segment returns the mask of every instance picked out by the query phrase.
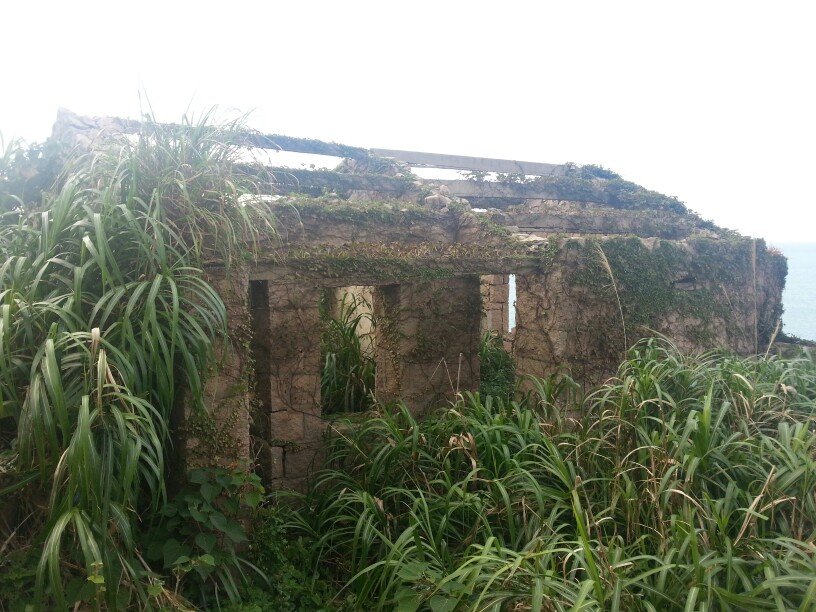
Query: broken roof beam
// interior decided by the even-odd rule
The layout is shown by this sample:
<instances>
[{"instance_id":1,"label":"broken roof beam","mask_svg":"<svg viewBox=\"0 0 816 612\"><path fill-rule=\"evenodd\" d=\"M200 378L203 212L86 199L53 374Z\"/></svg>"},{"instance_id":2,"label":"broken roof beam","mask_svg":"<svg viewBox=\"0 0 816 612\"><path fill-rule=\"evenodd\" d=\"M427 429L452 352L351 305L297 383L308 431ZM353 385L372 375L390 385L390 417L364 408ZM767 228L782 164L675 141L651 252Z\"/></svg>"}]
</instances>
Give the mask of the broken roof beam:
<instances>
[{"instance_id":1,"label":"broken roof beam","mask_svg":"<svg viewBox=\"0 0 816 612\"><path fill-rule=\"evenodd\" d=\"M332 156L341 158L364 159L370 157L369 151L363 148L334 143L328 143L317 139L299 138L281 135L247 134L242 140L246 145L265 149Z\"/></svg>"},{"instance_id":2,"label":"broken roof beam","mask_svg":"<svg viewBox=\"0 0 816 612\"><path fill-rule=\"evenodd\" d=\"M495 172L509 174L516 174L546 176L565 175L565 169L563 165L500 159L475 157L386 149L371 149L370 153L378 157L391 158L408 164L413 167L426 167L485 172Z\"/></svg>"},{"instance_id":3,"label":"broken roof beam","mask_svg":"<svg viewBox=\"0 0 816 612\"><path fill-rule=\"evenodd\" d=\"M435 180L434 183L446 186L452 195L467 198L502 199L527 199L560 200L564 199L612 205L616 199L608 193L599 186L590 185L583 192L567 189L561 185L535 182L527 183L509 183L486 181L460 180Z\"/></svg>"}]
</instances>

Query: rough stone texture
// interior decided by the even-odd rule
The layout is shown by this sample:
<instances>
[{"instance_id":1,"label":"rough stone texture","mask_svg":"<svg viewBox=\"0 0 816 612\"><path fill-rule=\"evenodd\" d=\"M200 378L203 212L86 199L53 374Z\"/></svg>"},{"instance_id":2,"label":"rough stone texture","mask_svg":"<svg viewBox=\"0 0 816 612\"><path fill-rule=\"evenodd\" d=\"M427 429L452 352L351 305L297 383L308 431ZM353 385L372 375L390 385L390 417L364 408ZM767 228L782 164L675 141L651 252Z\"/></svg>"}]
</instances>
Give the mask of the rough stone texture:
<instances>
[{"instance_id":1,"label":"rough stone texture","mask_svg":"<svg viewBox=\"0 0 816 612\"><path fill-rule=\"evenodd\" d=\"M480 278L480 289L482 304L482 315L481 330L483 334L488 331L497 331L503 334L509 331L509 310L512 306L509 302L509 275L485 275Z\"/></svg>"},{"instance_id":2,"label":"rough stone texture","mask_svg":"<svg viewBox=\"0 0 816 612\"><path fill-rule=\"evenodd\" d=\"M368 296L379 324L373 336L377 363L376 394L381 401L402 399L417 414L455 399L457 392L478 389L478 345L482 329L506 329L509 310L508 274L489 274L497 265L517 274L517 328L507 337L521 374L550 375L565 367L587 387L613 374L629 345L653 330L669 336L682 350L697 351L719 346L745 354L764 349L779 315L785 260L770 253L763 243L742 239L579 238L555 240L547 232L519 233L523 241L488 232L472 213L454 215L430 211L394 224L390 213L367 221L353 208L348 219L309 212L303 216L308 232L288 235L295 241L274 247L276 252L292 246L317 255L294 266L288 257L271 257L252 267L250 282L245 273L216 283L229 308L231 329L241 338L241 324L251 311L253 338L248 344L255 368L255 408L251 425L254 454L266 483L272 487L303 488L310 469L319 463L326 449L323 438L327 425L320 412L319 384L321 323L318 309L321 293L330 288L336 298L348 290ZM236 356L225 359L211 389L216 402L232 401L240 392L246 363ZM513 256L507 260L499 247L495 258L473 257L468 249L487 237L488 241L509 241ZM444 269L431 266L438 244L444 244L451 264ZM235 450L247 449L248 419L241 417ZM608 258L613 277L602 267L596 244ZM347 256L348 244L362 247L357 256ZM404 256L400 236L415 250ZM361 279L370 284L362 288L349 288ZM239 340L231 349L245 350ZM363 236L369 243L353 242Z\"/></svg>"},{"instance_id":3,"label":"rough stone texture","mask_svg":"<svg viewBox=\"0 0 816 612\"><path fill-rule=\"evenodd\" d=\"M290 283L269 285L269 368L271 395L268 416L268 444L282 449L282 473L280 486L298 486L307 475L305 467L319 449L324 425L320 417L319 382L320 360L320 320L319 311L320 287Z\"/></svg>"},{"instance_id":4,"label":"rough stone texture","mask_svg":"<svg viewBox=\"0 0 816 612\"><path fill-rule=\"evenodd\" d=\"M522 206L515 207L503 212L496 211L493 215L497 222L526 231L554 234L605 235L622 235L631 234L639 236L678 240L694 235L716 236L716 232L701 227L701 221L697 216L674 214L666 211L646 210L621 210L587 202L578 202L563 200L529 200Z\"/></svg>"},{"instance_id":5,"label":"rough stone texture","mask_svg":"<svg viewBox=\"0 0 816 612\"><path fill-rule=\"evenodd\" d=\"M186 443L178 445L184 469L215 464L234 467L250 458L250 405L249 378L251 374L251 355L244 349L250 338L247 269L235 266L227 272L223 269L211 270L207 278L227 305L227 330L230 340L215 339L216 365L207 373L204 386L205 410L197 409L188 398L183 403L183 425L177 429L183 434Z\"/></svg>"},{"instance_id":6,"label":"rough stone texture","mask_svg":"<svg viewBox=\"0 0 816 612\"><path fill-rule=\"evenodd\" d=\"M413 412L420 413L426 409L453 400L460 391L478 389L479 363L478 358L480 311L479 279L473 275L459 278L379 287L375 293L375 314L378 318L376 393L378 398L383 401L402 399Z\"/></svg>"},{"instance_id":7,"label":"rough stone texture","mask_svg":"<svg viewBox=\"0 0 816 612\"><path fill-rule=\"evenodd\" d=\"M252 432L260 470L267 483L275 487L301 487L307 475L306 468L316 454L322 451L322 434L325 426L320 416L319 388L320 346L319 287L289 283L273 284L263 280L253 280L249 286L250 303L252 307L252 326L254 333L250 347L255 360L255 383L256 407L253 416Z\"/></svg>"},{"instance_id":8,"label":"rough stone texture","mask_svg":"<svg viewBox=\"0 0 816 612\"><path fill-rule=\"evenodd\" d=\"M780 313L780 299L784 275L784 260L769 253L761 241L757 242L754 258L754 243L749 240L728 242L704 239L681 244L631 238L616 240L637 256L632 261L609 256L613 280L599 264L599 254L592 248L596 243L579 239L565 242L547 274L517 276L517 319L512 349L520 372L544 377L568 366L574 377L588 385L600 382L611 374L625 355L627 345L655 332L669 336L681 350L694 353L720 346L742 354L764 351ZM613 241L601 243L607 254L614 254Z\"/></svg>"}]
</instances>

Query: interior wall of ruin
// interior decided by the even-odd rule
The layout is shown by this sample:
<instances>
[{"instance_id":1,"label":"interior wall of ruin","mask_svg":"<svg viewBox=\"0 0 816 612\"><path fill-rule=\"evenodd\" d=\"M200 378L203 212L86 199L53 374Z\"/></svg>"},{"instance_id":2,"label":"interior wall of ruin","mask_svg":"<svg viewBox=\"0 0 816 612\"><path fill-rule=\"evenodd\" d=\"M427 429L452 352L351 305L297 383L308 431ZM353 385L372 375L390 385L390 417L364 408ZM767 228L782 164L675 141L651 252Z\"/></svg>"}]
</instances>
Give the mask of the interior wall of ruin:
<instances>
[{"instance_id":1,"label":"interior wall of ruin","mask_svg":"<svg viewBox=\"0 0 816 612\"><path fill-rule=\"evenodd\" d=\"M509 274L501 274L499 275L485 275L480 277L480 289L482 309L481 332L495 331L504 334L509 330L509 309L513 306L510 303Z\"/></svg>"},{"instance_id":2,"label":"interior wall of ruin","mask_svg":"<svg viewBox=\"0 0 816 612\"><path fill-rule=\"evenodd\" d=\"M376 348L377 369L376 382L377 397L382 401L402 400L415 413L453 401L459 392L478 389L481 297L479 279L475 274L456 278L381 286L374 292L375 315L378 321Z\"/></svg>"}]
</instances>

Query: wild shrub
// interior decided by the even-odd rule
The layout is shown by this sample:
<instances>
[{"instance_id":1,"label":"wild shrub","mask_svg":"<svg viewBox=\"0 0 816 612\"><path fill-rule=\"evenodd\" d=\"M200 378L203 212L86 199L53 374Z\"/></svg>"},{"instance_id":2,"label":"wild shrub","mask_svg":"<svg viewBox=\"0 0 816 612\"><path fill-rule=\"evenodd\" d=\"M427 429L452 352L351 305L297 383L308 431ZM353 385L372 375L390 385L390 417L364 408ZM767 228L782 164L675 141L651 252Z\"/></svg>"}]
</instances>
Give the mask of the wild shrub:
<instances>
[{"instance_id":1,"label":"wild shrub","mask_svg":"<svg viewBox=\"0 0 816 612\"><path fill-rule=\"evenodd\" d=\"M174 579L172 592L183 594L186 599L208 609L219 607L225 601L240 602L242 588L251 581L246 573L252 573L254 578L266 578L263 573L240 555L240 548L249 541L242 519L259 506L263 493L260 478L241 465L231 470L215 467L193 469L189 474L186 484L175 497L161 508L161 520L153 530L145 535L145 555Z\"/></svg>"}]
</instances>

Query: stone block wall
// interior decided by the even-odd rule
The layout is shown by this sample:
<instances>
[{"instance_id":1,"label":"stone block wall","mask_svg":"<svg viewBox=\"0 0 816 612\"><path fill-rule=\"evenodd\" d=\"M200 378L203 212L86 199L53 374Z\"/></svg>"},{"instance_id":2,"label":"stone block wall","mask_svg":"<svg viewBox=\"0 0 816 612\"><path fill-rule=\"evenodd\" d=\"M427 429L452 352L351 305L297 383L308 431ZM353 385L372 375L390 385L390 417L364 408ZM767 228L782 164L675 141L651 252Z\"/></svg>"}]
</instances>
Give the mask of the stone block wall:
<instances>
[{"instance_id":1,"label":"stone block wall","mask_svg":"<svg viewBox=\"0 0 816 612\"><path fill-rule=\"evenodd\" d=\"M701 239L679 242L632 238L600 240L576 239L564 241L546 273L517 276L517 318L513 349L519 372L546 376L564 367L587 386L604 381L624 358L627 348L643 337L660 333L670 338L683 351L692 353L720 347L745 355L765 351L781 311L781 286L784 282L784 259L768 251L762 241Z\"/></svg>"},{"instance_id":2,"label":"stone block wall","mask_svg":"<svg viewBox=\"0 0 816 612\"><path fill-rule=\"evenodd\" d=\"M181 464L181 474L186 469L212 465L237 468L243 461L248 465L252 455L249 428L251 417L252 358L246 349L252 335L249 323L249 306L247 298L248 273L245 268L235 267L227 273L223 268L210 269L206 279L219 294L227 307L227 330L229 338L214 338L216 361L209 371L200 373L204 378L203 407L197 406L191 397L182 398L174 416L172 427L180 439L175 446L176 458Z\"/></svg>"},{"instance_id":3,"label":"stone block wall","mask_svg":"<svg viewBox=\"0 0 816 612\"><path fill-rule=\"evenodd\" d=\"M253 416L253 436L260 470L266 482L274 487L300 488L304 483L309 466L322 451L325 425L320 415L320 324L319 305L321 288L316 285L292 283L270 283L266 281L253 281L253 326L255 333L251 346L255 360L255 377L256 405Z\"/></svg>"},{"instance_id":4,"label":"stone block wall","mask_svg":"<svg viewBox=\"0 0 816 612\"><path fill-rule=\"evenodd\" d=\"M230 342L219 346L222 359L207 381L209 417L203 425L192 411L186 415L188 465L195 465L196 457L226 463L242 458L254 458L267 486L303 489L310 469L321 462L327 425L320 408L321 331L320 300L325 291L334 296L329 310L349 291L370 301L377 324L372 334L377 364L376 395L380 401L403 400L415 414L456 400L457 393L479 389L479 340L484 329L506 330L509 313L509 274L462 273L424 281L419 273L374 287L342 287L342 277L303 277L284 266L272 265L263 270L210 273L211 281L228 306ZM547 244L537 265L516 270L516 327L511 345L519 374L550 375L564 368L588 387L612 375L629 347L641 337L662 332L685 351L700 351L719 346L744 354L764 350L779 317L785 263L760 241L697 239L678 241L618 237L607 239L573 238Z\"/></svg>"},{"instance_id":5,"label":"stone block wall","mask_svg":"<svg viewBox=\"0 0 816 612\"><path fill-rule=\"evenodd\" d=\"M482 306L482 316L481 329L482 333L489 331L497 331L503 334L509 331L509 310L512 306L509 302L509 274L501 275L485 275L480 278L480 290Z\"/></svg>"},{"instance_id":6,"label":"stone block wall","mask_svg":"<svg viewBox=\"0 0 816 612\"><path fill-rule=\"evenodd\" d=\"M375 315L378 320L376 351L377 364L376 385L377 397L383 401L402 399L414 413L420 413L430 407L439 406L454 400L458 392L478 389L479 364L478 353L480 330L480 288L478 276L470 275L456 278L379 287L375 292Z\"/></svg>"}]
</instances>

